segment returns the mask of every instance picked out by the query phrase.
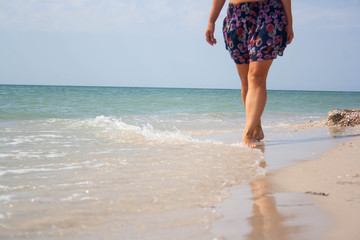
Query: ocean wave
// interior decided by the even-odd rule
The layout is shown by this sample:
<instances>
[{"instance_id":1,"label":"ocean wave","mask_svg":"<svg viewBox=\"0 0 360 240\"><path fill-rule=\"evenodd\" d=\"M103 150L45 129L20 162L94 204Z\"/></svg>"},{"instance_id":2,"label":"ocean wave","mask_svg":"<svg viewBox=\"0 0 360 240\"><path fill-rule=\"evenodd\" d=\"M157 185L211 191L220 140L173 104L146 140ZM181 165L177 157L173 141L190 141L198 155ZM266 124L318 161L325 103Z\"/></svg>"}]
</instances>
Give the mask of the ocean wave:
<instances>
[{"instance_id":1,"label":"ocean wave","mask_svg":"<svg viewBox=\"0 0 360 240\"><path fill-rule=\"evenodd\" d=\"M145 137L147 139L153 141L157 141L161 143L175 142L182 143L198 143L223 144L222 142L214 140L215 139L208 139L202 140L195 138L190 135L185 134L176 128L173 131L155 130L151 124L146 124L148 125L143 126L140 132L139 133Z\"/></svg>"},{"instance_id":2,"label":"ocean wave","mask_svg":"<svg viewBox=\"0 0 360 240\"><path fill-rule=\"evenodd\" d=\"M167 130L155 129L151 123L131 124L125 122L120 118L111 117L103 116L97 116L96 118L78 121L77 123L73 123L78 127L91 128L95 129L101 133L111 138L119 138L124 137L128 139L132 137L134 138L138 137L148 141L162 143L177 143L181 144L188 143L201 143L220 144L224 144L220 141L217 141L213 139L199 139L193 137L190 131L186 132L180 130L175 127L171 130Z\"/></svg>"}]
</instances>

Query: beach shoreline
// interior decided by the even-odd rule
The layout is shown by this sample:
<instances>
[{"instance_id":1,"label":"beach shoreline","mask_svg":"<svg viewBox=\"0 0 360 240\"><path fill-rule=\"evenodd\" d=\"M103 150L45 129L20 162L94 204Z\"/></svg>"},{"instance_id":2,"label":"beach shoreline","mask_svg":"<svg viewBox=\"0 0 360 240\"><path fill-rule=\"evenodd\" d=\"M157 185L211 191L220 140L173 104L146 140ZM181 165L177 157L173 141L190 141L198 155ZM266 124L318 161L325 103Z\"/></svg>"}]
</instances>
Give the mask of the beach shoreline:
<instances>
[{"instance_id":1,"label":"beach shoreline","mask_svg":"<svg viewBox=\"0 0 360 240\"><path fill-rule=\"evenodd\" d=\"M356 213L360 212L360 163L359 159L360 151L360 127L341 129L339 131L346 131L345 135L334 137L343 139L335 140L336 144L327 149L322 149L316 154L301 155L297 158L295 153L290 161L284 162L271 167L272 162L279 154L273 152L279 150L275 148L265 153L265 160L262 164L269 170L266 176L254 179L250 183L230 190L232 197L217 208L222 217L218 222L213 225L213 232L225 239L240 239L262 239L357 239L360 232L359 228L360 216ZM330 129L328 130L338 132L339 129ZM306 151L311 153L311 148ZM267 162L270 166L266 166Z\"/></svg>"},{"instance_id":2,"label":"beach shoreline","mask_svg":"<svg viewBox=\"0 0 360 240\"><path fill-rule=\"evenodd\" d=\"M270 176L270 181L276 192L299 193L307 194L320 210L324 211L330 219L330 228L323 235L324 239L358 239L360 232L359 226L360 222L360 186L360 127L354 128L353 137L349 140L330 150L325 152L316 160L299 163L292 166L280 169Z\"/></svg>"},{"instance_id":3,"label":"beach shoreline","mask_svg":"<svg viewBox=\"0 0 360 240\"><path fill-rule=\"evenodd\" d=\"M332 226L326 214L305 192L280 192L271 184L269 175L278 170L295 164L297 159L316 159L324 152L352 139L352 128L330 129L324 122L328 111L333 108L354 109L360 100L360 93L305 91L269 91L266 112L262 118L262 124L266 137L258 149L249 149L240 143L246 115L241 103L240 90L178 89L121 88L46 86L2 86L0 100L8 104L0 106L0 162L0 239L27 239L31 238L52 239L119 239L190 239L315 239Z\"/></svg>"}]
</instances>

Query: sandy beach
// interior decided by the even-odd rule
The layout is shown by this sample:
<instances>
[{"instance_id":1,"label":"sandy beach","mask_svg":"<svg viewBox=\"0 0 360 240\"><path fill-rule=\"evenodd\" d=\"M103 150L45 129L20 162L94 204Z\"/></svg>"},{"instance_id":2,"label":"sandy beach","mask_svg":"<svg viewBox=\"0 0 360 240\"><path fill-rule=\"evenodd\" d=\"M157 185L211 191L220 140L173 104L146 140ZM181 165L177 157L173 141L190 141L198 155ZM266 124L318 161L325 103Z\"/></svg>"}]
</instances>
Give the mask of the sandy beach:
<instances>
[{"instance_id":1,"label":"sandy beach","mask_svg":"<svg viewBox=\"0 0 360 240\"><path fill-rule=\"evenodd\" d=\"M360 229L360 154L360 143L359 128L357 128L352 139L335 148L323 153L319 159L304 162L288 167L279 170L269 178L275 192L280 192L306 193L315 202L319 209L325 212L330 219L330 229L323 234L323 239L359 239Z\"/></svg>"},{"instance_id":2,"label":"sandy beach","mask_svg":"<svg viewBox=\"0 0 360 240\"><path fill-rule=\"evenodd\" d=\"M213 232L225 239L248 239L252 240L269 239L302 239L325 239L358 239L360 232L359 226L360 222L360 127L342 129L349 133L344 135L337 145L314 156L305 153L311 153L310 143L315 148L324 145L321 141L297 143L287 147L294 153L290 166L273 166L272 161L276 158L280 158L279 149L274 146L268 147L265 153L265 160L261 165L269 170L266 176L254 179L250 184L233 189L231 193L232 197L224 203L220 205L217 209L222 218L213 225ZM284 151L285 158L290 156ZM284 161L281 165L290 164Z\"/></svg>"}]
</instances>

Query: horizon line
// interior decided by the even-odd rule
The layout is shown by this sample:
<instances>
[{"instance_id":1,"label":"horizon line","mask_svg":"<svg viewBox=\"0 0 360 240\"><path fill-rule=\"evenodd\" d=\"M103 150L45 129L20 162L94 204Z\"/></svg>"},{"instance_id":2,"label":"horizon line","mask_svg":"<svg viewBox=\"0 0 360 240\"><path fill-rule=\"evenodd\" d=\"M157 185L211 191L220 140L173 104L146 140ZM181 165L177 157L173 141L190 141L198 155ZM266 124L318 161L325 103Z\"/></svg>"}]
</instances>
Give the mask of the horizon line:
<instances>
[{"instance_id":1,"label":"horizon line","mask_svg":"<svg viewBox=\"0 0 360 240\"><path fill-rule=\"evenodd\" d=\"M241 88L222 88L200 87L177 87L155 86L125 86L103 85L78 85L56 84L18 84L0 83L0 86L28 86L49 87L86 87L113 88L142 88L163 89L195 89L202 90L200 89L207 90L241 90ZM311 92L349 92L360 93L360 91L340 90L317 90L295 89L266 89L269 91L290 91Z\"/></svg>"}]
</instances>

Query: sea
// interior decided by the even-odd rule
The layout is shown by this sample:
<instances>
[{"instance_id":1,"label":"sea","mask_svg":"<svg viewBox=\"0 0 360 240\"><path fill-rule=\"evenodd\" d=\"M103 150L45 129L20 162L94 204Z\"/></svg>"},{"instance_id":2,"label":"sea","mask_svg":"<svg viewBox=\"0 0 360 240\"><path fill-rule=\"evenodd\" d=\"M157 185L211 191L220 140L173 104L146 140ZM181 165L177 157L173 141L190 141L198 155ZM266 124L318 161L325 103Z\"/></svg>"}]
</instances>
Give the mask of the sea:
<instances>
[{"instance_id":1,"label":"sea","mask_svg":"<svg viewBox=\"0 0 360 240\"><path fill-rule=\"evenodd\" d=\"M239 89L197 89L60 86L0 85L0 239L209 239L219 239L211 230L213 223L222 217L216 212L217 206L231 197L230 189L248 183L253 179L264 175L270 170L261 163L266 162L275 168L290 160L266 159L266 148L280 152L291 145L293 150L302 142L308 142L313 147L312 139L326 140L345 135L340 131L331 131L322 125L330 110L360 108L360 92L291 91L269 90L267 103L262 119L265 137L259 148L249 149L241 144L242 131L245 123L245 113ZM298 152L313 154L313 150L305 149ZM284 151L287 158L292 154Z\"/></svg>"}]
</instances>

